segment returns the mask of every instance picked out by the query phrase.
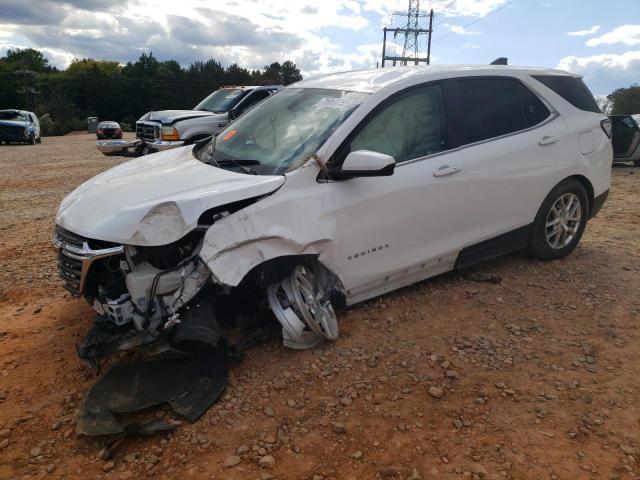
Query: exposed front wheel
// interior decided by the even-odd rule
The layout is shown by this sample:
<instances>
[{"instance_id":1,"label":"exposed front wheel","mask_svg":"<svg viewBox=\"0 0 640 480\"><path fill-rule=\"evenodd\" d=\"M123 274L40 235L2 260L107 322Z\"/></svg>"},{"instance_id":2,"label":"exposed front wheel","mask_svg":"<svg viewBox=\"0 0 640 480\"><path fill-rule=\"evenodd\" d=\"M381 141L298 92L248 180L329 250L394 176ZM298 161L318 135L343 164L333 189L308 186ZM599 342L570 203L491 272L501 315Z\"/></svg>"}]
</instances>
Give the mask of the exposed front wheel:
<instances>
[{"instance_id":1,"label":"exposed front wheel","mask_svg":"<svg viewBox=\"0 0 640 480\"><path fill-rule=\"evenodd\" d=\"M528 249L529 253L542 260L550 260L564 257L576 247L584 231L588 215L588 196L582 184L576 180L566 180L554 188L545 199L536 216L530 234Z\"/></svg>"}]
</instances>

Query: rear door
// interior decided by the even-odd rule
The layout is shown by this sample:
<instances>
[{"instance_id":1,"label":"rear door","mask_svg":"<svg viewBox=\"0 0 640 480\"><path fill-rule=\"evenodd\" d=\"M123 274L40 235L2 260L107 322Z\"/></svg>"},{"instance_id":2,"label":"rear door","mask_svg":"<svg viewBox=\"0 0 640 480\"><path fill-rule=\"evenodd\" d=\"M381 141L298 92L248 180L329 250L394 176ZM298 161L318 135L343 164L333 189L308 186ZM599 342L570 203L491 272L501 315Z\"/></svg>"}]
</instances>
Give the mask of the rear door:
<instances>
[{"instance_id":1,"label":"rear door","mask_svg":"<svg viewBox=\"0 0 640 480\"><path fill-rule=\"evenodd\" d=\"M458 108L455 116L466 132L464 144L456 155L464 165L465 186L464 190L465 202L463 241L465 247L482 247L473 251L464 251L457 264L461 266L523 247L527 237L527 230L544 198L557 182L558 173L568 165L568 132L565 122L527 86L518 79L503 77L470 77L457 79Z\"/></svg>"}]
</instances>

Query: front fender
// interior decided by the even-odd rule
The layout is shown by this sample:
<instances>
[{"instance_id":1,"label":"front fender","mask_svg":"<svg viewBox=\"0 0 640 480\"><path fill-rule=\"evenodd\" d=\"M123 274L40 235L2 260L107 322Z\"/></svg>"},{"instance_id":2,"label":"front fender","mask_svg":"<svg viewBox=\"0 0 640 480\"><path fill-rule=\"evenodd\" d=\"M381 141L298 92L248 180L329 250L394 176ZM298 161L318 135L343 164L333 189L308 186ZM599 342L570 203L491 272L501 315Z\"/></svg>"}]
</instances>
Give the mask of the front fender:
<instances>
[{"instance_id":1,"label":"front fender","mask_svg":"<svg viewBox=\"0 0 640 480\"><path fill-rule=\"evenodd\" d=\"M200 255L203 261L207 264L217 283L236 287L253 268L269 260L284 256L315 255L320 263L340 277L337 261L338 256L335 240L337 236L337 225L336 216L332 214L331 202L327 194L326 185L316 183L313 175L318 173L303 168L290 175L282 188L270 196L213 224L206 233Z\"/></svg>"}]
</instances>

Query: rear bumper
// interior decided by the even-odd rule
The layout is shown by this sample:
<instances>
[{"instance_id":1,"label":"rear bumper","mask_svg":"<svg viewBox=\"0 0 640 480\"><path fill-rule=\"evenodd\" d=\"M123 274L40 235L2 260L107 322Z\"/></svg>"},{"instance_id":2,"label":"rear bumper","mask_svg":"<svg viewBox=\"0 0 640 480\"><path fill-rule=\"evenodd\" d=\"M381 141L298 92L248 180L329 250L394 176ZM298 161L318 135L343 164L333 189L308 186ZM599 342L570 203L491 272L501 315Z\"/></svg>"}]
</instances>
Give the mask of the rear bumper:
<instances>
[{"instance_id":1,"label":"rear bumper","mask_svg":"<svg viewBox=\"0 0 640 480\"><path fill-rule=\"evenodd\" d=\"M608 196L610 190L606 190L606 191L597 197L594 198L594 201L590 211L589 219L595 217L600 210L604 204Z\"/></svg>"}]
</instances>

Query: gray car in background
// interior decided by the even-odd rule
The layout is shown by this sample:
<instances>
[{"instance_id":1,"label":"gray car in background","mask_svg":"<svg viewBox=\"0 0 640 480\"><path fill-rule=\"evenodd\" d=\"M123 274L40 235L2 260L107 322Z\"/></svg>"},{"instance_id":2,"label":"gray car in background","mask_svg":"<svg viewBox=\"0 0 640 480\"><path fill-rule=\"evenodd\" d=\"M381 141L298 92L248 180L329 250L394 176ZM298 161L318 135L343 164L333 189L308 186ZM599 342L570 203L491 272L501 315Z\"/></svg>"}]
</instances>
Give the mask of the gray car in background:
<instances>
[{"instance_id":1,"label":"gray car in background","mask_svg":"<svg viewBox=\"0 0 640 480\"><path fill-rule=\"evenodd\" d=\"M32 112L14 109L7 109L5 110L0 110L0 144L3 142L7 144L12 143L20 143L35 144L41 142L39 121L36 115Z\"/></svg>"},{"instance_id":2,"label":"gray car in background","mask_svg":"<svg viewBox=\"0 0 640 480\"><path fill-rule=\"evenodd\" d=\"M191 144L216 134L236 118L258 103L272 95L283 87L279 85L269 85L265 86L239 86L219 88L203 100L193 110L169 110L149 112L142 116L136 123L136 139L132 141L119 140L97 142L98 149L105 154L118 154L131 148L138 154L146 154L170 149Z\"/></svg>"},{"instance_id":3,"label":"gray car in background","mask_svg":"<svg viewBox=\"0 0 640 480\"><path fill-rule=\"evenodd\" d=\"M640 166L640 113L633 115L614 115L610 116L612 123L612 141L614 153L613 163L626 162L633 162L635 166Z\"/></svg>"}]
</instances>

